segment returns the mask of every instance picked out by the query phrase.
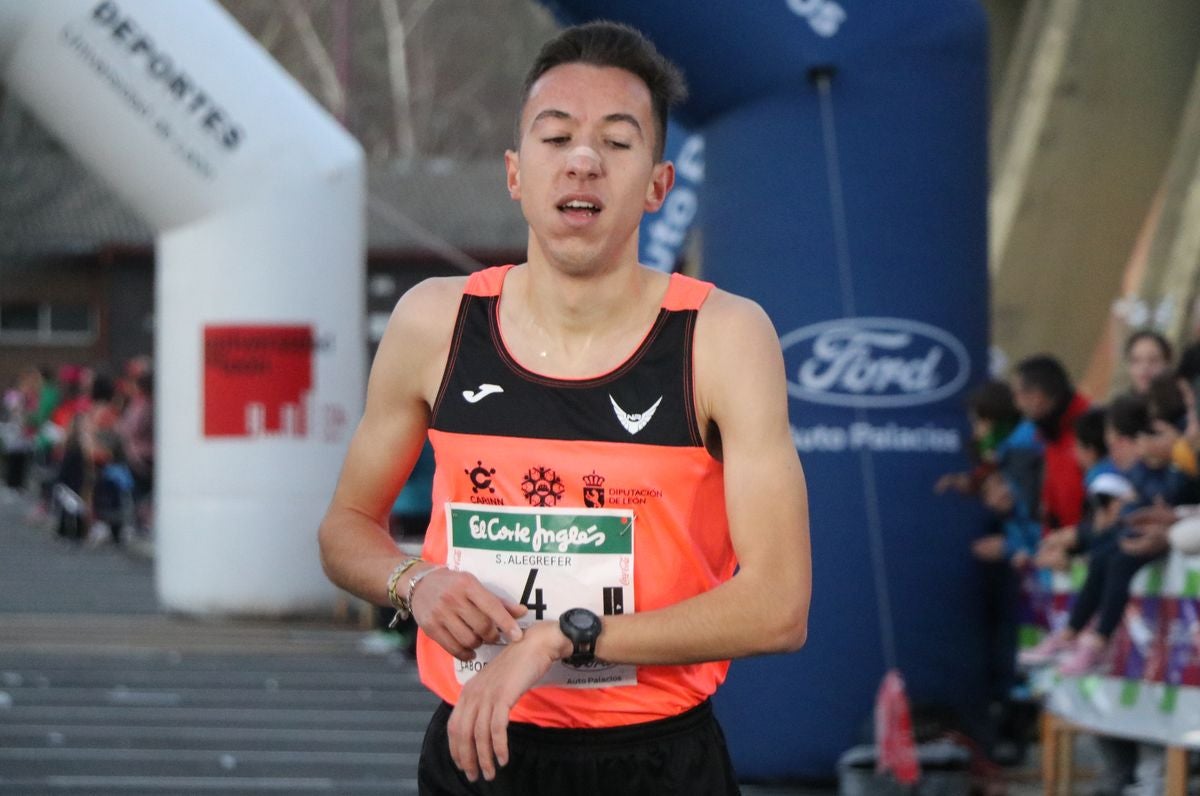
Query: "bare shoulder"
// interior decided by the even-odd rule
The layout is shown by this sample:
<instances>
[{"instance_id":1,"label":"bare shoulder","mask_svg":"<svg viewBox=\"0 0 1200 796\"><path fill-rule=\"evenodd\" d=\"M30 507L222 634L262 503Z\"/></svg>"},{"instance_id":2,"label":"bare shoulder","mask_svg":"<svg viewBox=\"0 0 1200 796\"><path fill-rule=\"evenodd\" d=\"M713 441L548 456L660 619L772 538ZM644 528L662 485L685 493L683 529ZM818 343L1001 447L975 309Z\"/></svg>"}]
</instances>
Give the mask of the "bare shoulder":
<instances>
[{"instance_id":1,"label":"bare shoulder","mask_svg":"<svg viewBox=\"0 0 1200 796\"><path fill-rule=\"evenodd\" d=\"M715 288L701 307L697 317L694 347L694 361L698 408L704 419L728 422L730 414L743 408L761 411L765 406L786 408L786 383L782 353L774 326L766 312L755 301Z\"/></svg>"},{"instance_id":2,"label":"bare shoulder","mask_svg":"<svg viewBox=\"0 0 1200 796\"><path fill-rule=\"evenodd\" d=\"M718 355L723 351L744 350L752 344L754 348L769 343L769 347L778 348L778 339L772 322L761 306L752 300L714 287L698 312L696 329L698 354Z\"/></svg>"},{"instance_id":3,"label":"bare shoulder","mask_svg":"<svg viewBox=\"0 0 1200 796\"><path fill-rule=\"evenodd\" d=\"M401 342L406 349L438 347L450 339L457 315L458 308L466 281L466 277L435 277L418 283L403 294L394 308L380 346L380 352Z\"/></svg>"},{"instance_id":4,"label":"bare shoulder","mask_svg":"<svg viewBox=\"0 0 1200 796\"><path fill-rule=\"evenodd\" d=\"M407 394L421 397L428 402L435 391L445 364L462 294L467 277L439 277L424 280L411 288L397 301L375 356L368 393L379 392L377 386L392 395Z\"/></svg>"},{"instance_id":5,"label":"bare shoulder","mask_svg":"<svg viewBox=\"0 0 1200 796\"><path fill-rule=\"evenodd\" d=\"M435 333L442 328L453 329L458 307L467 281L465 276L427 278L415 285L402 295L395 307L389 325L400 325L409 333L418 332Z\"/></svg>"}]
</instances>

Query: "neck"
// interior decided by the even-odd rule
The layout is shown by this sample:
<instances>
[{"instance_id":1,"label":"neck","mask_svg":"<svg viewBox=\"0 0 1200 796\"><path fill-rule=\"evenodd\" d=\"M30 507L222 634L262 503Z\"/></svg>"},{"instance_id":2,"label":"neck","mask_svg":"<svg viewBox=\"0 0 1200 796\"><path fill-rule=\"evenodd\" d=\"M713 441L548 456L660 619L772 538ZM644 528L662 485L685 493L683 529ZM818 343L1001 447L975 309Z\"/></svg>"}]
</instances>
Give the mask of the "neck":
<instances>
[{"instance_id":1,"label":"neck","mask_svg":"<svg viewBox=\"0 0 1200 796\"><path fill-rule=\"evenodd\" d=\"M629 356L652 326L669 283L667 276L632 263L618 268L584 274L573 274L530 257L529 263L510 271L505 281L499 312L501 331L509 350L520 362L540 373L565 378L585 377L609 371Z\"/></svg>"},{"instance_id":2,"label":"neck","mask_svg":"<svg viewBox=\"0 0 1200 796\"><path fill-rule=\"evenodd\" d=\"M527 264L513 273L512 287L522 305L544 330L555 335L586 335L600 329L611 330L622 325L622 320L642 315L644 298L651 281L656 275L641 267L637 259L637 235L633 236L620 253L605 263L593 263L583 267L554 263L543 251L531 233Z\"/></svg>"}]
</instances>

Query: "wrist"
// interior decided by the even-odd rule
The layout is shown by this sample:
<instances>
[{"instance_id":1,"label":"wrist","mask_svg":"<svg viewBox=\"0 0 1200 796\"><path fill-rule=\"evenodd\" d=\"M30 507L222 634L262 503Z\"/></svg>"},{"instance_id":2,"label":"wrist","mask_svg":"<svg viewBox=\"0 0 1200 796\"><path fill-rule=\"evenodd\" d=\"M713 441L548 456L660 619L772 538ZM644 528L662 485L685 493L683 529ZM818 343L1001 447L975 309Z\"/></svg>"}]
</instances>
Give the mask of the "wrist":
<instances>
[{"instance_id":1,"label":"wrist","mask_svg":"<svg viewBox=\"0 0 1200 796\"><path fill-rule=\"evenodd\" d=\"M526 628L522 640L535 639L537 643L545 648L549 657L555 660L565 660L573 655L573 644L561 631L557 621L540 621Z\"/></svg>"},{"instance_id":2,"label":"wrist","mask_svg":"<svg viewBox=\"0 0 1200 796\"><path fill-rule=\"evenodd\" d=\"M406 559L395 567L388 579L387 588L388 601L396 612L388 628L396 628L401 621L406 621L413 615L412 602L417 585L426 576L439 569L444 569L443 565L431 564L417 557Z\"/></svg>"},{"instance_id":3,"label":"wrist","mask_svg":"<svg viewBox=\"0 0 1200 796\"><path fill-rule=\"evenodd\" d=\"M418 589L418 585L429 575L438 570L445 569L445 565L422 562L422 564L412 570L406 584L405 599L404 601L410 613L413 613L413 603Z\"/></svg>"},{"instance_id":4,"label":"wrist","mask_svg":"<svg viewBox=\"0 0 1200 796\"><path fill-rule=\"evenodd\" d=\"M404 598L406 593L407 581L411 574L419 569L424 562L418 557L413 556L406 558L396 565L389 575L386 585L387 600L391 607L395 609L399 618L403 620L408 618L409 610Z\"/></svg>"}]
</instances>

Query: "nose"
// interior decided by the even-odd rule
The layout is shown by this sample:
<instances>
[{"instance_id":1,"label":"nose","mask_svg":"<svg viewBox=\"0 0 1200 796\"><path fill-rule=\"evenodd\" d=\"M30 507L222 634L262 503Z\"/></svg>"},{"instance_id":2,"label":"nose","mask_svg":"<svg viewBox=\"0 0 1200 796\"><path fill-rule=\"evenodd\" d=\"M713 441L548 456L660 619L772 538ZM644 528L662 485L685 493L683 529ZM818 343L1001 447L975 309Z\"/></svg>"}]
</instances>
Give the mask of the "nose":
<instances>
[{"instance_id":1,"label":"nose","mask_svg":"<svg viewBox=\"0 0 1200 796\"><path fill-rule=\"evenodd\" d=\"M601 159L596 151L587 145L581 145L572 149L567 155L567 175L573 178L590 179L600 176L602 169Z\"/></svg>"}]
</instances>

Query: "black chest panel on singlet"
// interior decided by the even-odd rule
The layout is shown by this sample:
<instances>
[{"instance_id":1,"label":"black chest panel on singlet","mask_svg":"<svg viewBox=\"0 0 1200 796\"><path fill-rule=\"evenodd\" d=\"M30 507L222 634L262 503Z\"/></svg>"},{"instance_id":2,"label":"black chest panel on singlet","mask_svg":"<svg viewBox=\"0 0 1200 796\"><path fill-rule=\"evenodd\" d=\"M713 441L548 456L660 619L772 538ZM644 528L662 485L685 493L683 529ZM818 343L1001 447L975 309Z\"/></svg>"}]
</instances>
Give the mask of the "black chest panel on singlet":
<instances>
[{"instance_id":1,"label":"black chest panel on singlet","mask_svg":"<svg viewBox=\"0 0 1200 796\"><path fill-rule=\"evenodd\" d=\"M661 310L653 327L635 353L618 368L598 378L565 380L541 376L521 366L508 353L502 343L498 321L498 297L465 294L461 303L447 370L434 409L431 427L444 432L490 436L631 443L670 446L698 446L702 444L695 416L692 388L692 339L697 310Z\"/></svg>"}]
</instances>

